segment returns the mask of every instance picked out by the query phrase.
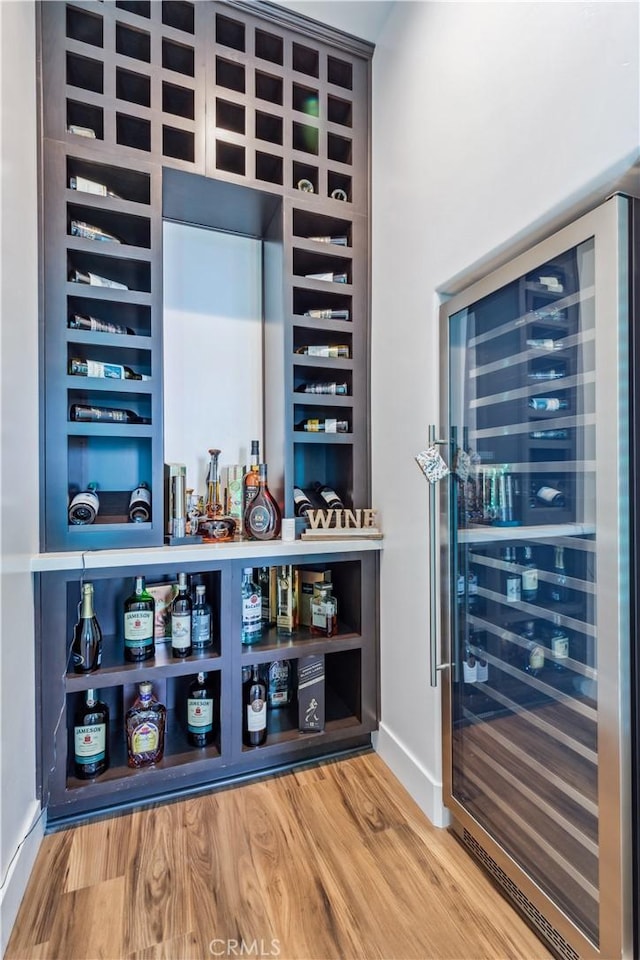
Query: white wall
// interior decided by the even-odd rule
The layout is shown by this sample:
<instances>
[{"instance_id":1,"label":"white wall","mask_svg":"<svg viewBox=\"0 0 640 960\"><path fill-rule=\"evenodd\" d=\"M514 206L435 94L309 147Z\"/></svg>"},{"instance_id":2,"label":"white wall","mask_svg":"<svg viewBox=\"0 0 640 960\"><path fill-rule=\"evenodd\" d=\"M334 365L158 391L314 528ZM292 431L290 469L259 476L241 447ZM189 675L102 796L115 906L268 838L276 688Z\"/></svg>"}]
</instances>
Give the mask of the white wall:
<instances>
[{"instance_id":1,"label":"white wall","mask_svg":"<svg viewBox=\"0 0 640 960\"><path fill-rule=\"evenodd\" d=\"M40 821L22 846L21 842L37 820L39 808L35 792L35 716L33 597L29 567L31 554L38 551L38 384L36 120L35 56L35 14L33 2L0 2L0 9L1 223L0 288L1 295L0 334L0 411L1 433L0 468L0 727L1 741L0 782L0 869L1 953L5 947L43 831Z\"/></svg>"},{"instance_id":2,"label":"white wall","mask_svg":"<svg viewBox=\"0 0 640 960\"><path fill-rule=\"evenodd\" d=\"M381 627L382 723L377 748L437 824L445 820L440 801L441 768L439 695L428 686L427 484L412 458L426 444L427 425L438 420L437 290L451 291L470 268L516 247L527 236L580 207L639 156L638 3L465 3L397 2L379 36L374 57L373 122L373 504L381 510L385 538L382 565Z\"/></svg>"}]
</instances>

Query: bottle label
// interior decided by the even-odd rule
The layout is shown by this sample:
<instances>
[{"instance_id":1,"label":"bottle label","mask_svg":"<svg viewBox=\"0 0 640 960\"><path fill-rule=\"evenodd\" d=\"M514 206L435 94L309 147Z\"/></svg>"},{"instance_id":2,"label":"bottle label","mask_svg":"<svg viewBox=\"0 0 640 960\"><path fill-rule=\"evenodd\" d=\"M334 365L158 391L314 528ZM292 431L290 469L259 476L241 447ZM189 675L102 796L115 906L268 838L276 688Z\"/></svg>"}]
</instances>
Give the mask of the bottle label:
<instances>
[{"instance_id":1,"label":"bottle label","mask_svg":"<svg viewBox=\"0 0 640 960\"><path fill-rule=\"evenodd\" d=\"M518 602L521 598L521 582L520 577L514 576L508 576L506 582L506 597L508 602Z\"/></svg>"},{"instance_id":2,"label":"bottle label","mask_svg":"<svg viewBox=\"0 0 640 960\"><path fill-rule=\"evenodd\" d=\"M477 680L477 662L475 656L470 653L467 658L463 662L463 678L465 683L475 683Z\"/></svg>"},{"instance_id":3,"label":"bottle label","mask_svg":"<svg viewBox=\"0 0 640 960\"><path fill-rule=\"evenodd\" d=\"M189 732L194 733L204 733L212 731L213 727L213 699L195 698L189 698L187 702L187 723Z\"/></svg>"},{"instance_id":4,"label":"bottle label","mask_svg":"<svg viewBox=\"0 0 640 960\"><path fill-rule=\"evenodd\" d=\"M529 654L529 666L531 670L541 670L544 666L544 650L540 645L536 644L531 650Z\"/></svg>"},{"instance_id":5,"label":"bottle label","mask_svg":"<svg viewBox=\"0 0 640 960\"><path fill-rule=\"evenodd\" d=\"M248 517L248 525L251 530L257 533L264 533L269 529L271 521L271 513L263 506L259 504L250 509Z\"/></svg>"},{"instance_id":6,"label":"bottle label","mask_svg":"<svg viewBox=\"0 0 640 960\"><path fill-rule=\"evenodd\" d=\"M106 723L74 727L74 754L75 762L79 764L86 764L93 763L106 759Z\"/></svg>"},{"instance_id":7,"label":"bottle label","mask_svg":"<svg viewBox=\"0 0 640 960\"><path fill-rule=\"evenodd\" d=\"M568 658L569 654L569 639L565 634L552 637L551 646L551 655L554 660L563 660Z\"/></svg>"},{"instance_id":8,"label":"bottle label","mask_svg":"<svg viewBox=\"0 0 640 960\"><path fill-rule=\"evenodd\" d=\"M131 749L133 754L137 755L155 752L158 748L159 744L159 730L156 724L144 720L134 731L131 738Z\"/></svg>"},{"instance_id":9,"label":"bottle label","mask_svg":"<svg viewBox=\"0 0 640 960\"><path fill-rule=\"evenodd\" d=\"M522 590L528 593L534 593L538 588L538 569L526 569L522 575Z\"/></svg>"},{"instance_id":10,"label":"bottle label","mask_svg":"<svg viewBox=\"0 0 640 960\"><path fill-rule=\"evenodd\" d=\"M100 183L83 177L77 176L75 179L75 187L71 187L78 191L103 196L107 196L107 186Z\"/></svg>"},{"instance_id":11,"label":"bottle label","mask_svg":"<svg viewBox=\"0 0 640 960\"><path fill-rule=\"evenodd\" d=\"M124 639L125 647L138 649L152 645L153 641L154 627L154 615L153 611L135 611L133 612L125 612L124 617Z\"/></svg>"},{"instance_id":12,"label":"bottle label","mask_svg":"<svg viewBox=\"0 0 640 960\"><path fill-rule=\"evenodd\" d=\"M171 616L171 624L172 646L177 649L187 649L191 644L191 615L182 615L173 613Z\"/></svg>"},{"instance_id":13,"label":"bottle label","mask_svg":"<svg viewBox=\"0 0 640 960\"><path fill-rule=\"evenodd\" d=\"M267 723L267 705L266 701L256 697L247 707L247 727L249 732L259 732L265 730Z\"/></svg>"},{"instance_id":14,"label":"bottle label","mask_svg":"<svg viewBox=\"0 0 640 960\"><path fill-rule=\"evenodd\" d=\"M101 378L125 379L124 367L117 364L100 362L89 360L87 362L87 376Z\"/></svg>"},{"instance_id":15,"label":"bottle label","mask_svg":"<svg viewBox=\"0 0 640 960\"><path fill-rule=\"evenodd\" d=\"M481 683L488 681L488 664L487 660L482 658L477 658L477 665L476 682Z\"/></svg>"},{"instance_id":16,"label":"bottle label","mask_svg":"<svg viewBox=\"0 0 640 960\"><path fill-rule=\"evenodd\" d=\"M199 612L194 614L192 622L192 640L193 646L204 647L209 645L211 638L211 615L207 612Z\"/></svg>"}]
</instances>

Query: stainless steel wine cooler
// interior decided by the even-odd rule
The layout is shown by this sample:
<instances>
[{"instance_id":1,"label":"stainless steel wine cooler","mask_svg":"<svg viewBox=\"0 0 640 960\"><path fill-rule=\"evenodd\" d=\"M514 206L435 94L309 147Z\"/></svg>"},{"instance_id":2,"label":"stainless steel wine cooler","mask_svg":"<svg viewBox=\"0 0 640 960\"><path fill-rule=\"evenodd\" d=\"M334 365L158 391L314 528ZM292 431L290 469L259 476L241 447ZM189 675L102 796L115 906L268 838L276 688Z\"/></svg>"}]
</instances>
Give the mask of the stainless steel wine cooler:
<instances>
[{"instance_id":1,"label":"stainless steel wine cooler","mask_svg":"<svg viewBox=\"0 0 640 960\"><path fill-rule=\"evenodd\" d=\"M572 959L633 957L632 725L631 466L630 233L633 201L618 195L447 302L441 313L442 421L431 437L451 472L431 488L440 513L432 528L433 551L441 556L433 600L440 603L440 630L432 640L432 683L443 685L445 794L456 832L558 955Z\"/></svg>"}]
</instances>

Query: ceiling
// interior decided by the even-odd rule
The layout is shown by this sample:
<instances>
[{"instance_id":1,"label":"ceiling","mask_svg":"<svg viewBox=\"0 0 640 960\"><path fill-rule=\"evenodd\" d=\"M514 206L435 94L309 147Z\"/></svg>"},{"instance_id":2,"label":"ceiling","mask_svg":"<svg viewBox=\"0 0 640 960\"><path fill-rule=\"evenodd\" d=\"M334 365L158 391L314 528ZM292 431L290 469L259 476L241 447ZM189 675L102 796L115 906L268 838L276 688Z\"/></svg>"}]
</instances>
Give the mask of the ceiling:
<instances>
[{"instance_id":1,"label":"ceiling","mask_svg":"<svg viewBox=\"0 0 640 960\"><path fill-rule=\"evenodd\" d=\"M370 42L376 42L394 4L394 0L279 0L278 5Z\"/></svg>"}]
</instances>

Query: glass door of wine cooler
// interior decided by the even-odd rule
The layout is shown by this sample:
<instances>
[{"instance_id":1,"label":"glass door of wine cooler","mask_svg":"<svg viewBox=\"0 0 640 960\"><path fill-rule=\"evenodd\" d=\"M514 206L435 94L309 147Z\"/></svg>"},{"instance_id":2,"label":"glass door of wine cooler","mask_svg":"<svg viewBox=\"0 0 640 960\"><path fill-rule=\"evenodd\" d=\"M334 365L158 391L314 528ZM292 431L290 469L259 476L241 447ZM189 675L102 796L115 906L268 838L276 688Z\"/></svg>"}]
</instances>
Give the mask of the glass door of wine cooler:
<instances>
[{"instance_id":1,"label":"glass door of wine cooler","mask_svg":"<svg viewBox=\"0 0 640 960\"><path fill-rule=\"evenodd\" d=\"M626 199L616 198L448 302L443 310L443 403L452 474L442 486L443 581L449 585L440 646L448 665L445 697L445 788L453 816L465 839L545 934L565 956L624 957L628 938L629 870L625 848L629 830L628 661L628 465L626 267Z\"/></svg>"}]
</instances>

